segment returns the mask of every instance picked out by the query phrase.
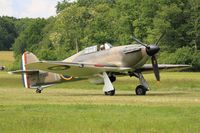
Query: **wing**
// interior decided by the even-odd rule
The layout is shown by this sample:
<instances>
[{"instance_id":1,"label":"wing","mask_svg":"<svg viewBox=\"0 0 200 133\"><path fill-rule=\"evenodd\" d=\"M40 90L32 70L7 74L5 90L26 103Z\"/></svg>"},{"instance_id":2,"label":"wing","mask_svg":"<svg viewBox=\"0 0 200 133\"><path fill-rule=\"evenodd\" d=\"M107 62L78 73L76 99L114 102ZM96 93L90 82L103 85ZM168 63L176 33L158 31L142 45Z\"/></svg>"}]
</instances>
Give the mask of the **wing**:
<instances>
[{"instance_id":1,"label":"wing","mask_svg":"<svg viewBox=\"0 0 200 133\"><path fill-rule=\"evenodd\" d=\"M119 67L112 65L95 64L77 63L52 61L40 61L42 62L38 62L29 64L26 65L27 69L41 70L54 73L65 75L69 75L75 77L85 77L100 73L105 72L110 72L108 71L116 72L127 71L131 70L131 68L123 67Z\"/></svg>"},{"instance_id":2,"label":"wing","mask_svg":"<svg viewBox=\"0 0 200 133\"><path fill-rule=\"evenodd\" d=\"M169 70L179 70L186 69L192 67L191 65L180 64L174 65L176 64L159 64L158 66L160 70L164 69ZM146 64L141 68L138 70L144 71L148 71L153 70L152 64Z\"/></svg>"}]
</instances>

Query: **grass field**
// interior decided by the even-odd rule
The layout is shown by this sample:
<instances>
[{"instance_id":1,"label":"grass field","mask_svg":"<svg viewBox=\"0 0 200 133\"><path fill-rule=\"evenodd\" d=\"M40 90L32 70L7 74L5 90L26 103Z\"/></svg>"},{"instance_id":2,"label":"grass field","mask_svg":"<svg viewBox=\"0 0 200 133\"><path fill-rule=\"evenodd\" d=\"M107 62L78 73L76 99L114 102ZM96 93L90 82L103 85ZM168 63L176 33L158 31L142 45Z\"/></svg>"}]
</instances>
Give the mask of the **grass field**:
<instances>
[{"instance_id":1,"label":"grass field","mask_svg":"<svg viewBox=\"0 0 200 133\"><path fill-rule=\"evenodd\" d=\"M126 77L119 77L115 85L117 89L116 96L104 96L102 92L102 85L94 85L90 84L86 81L72 82L57 85L44 90L42 94L35 94L35 90L24 89L21 84L20 76L9 75L4 72L0 72L0 132L41 132L75 132L85 133L92 132L102 133L107 132L132 132L164 132L177 132L186 133L191 132L196 133L200 132L200 73L162 73L162 81L159 83L155 82L152 74L145 74L146 79L148 80L152 90L145 96L135 96L134 92L134 88L137 84L137 79Z\"/></svg>"},{"instance_id":2,"label":"grass field","mask_svg":"<svg viewBox=\"0 0 200 133\"><path fill-rule=\"evenodd\" d=\"M0 66L6 66L6 68L9 67L11 67L14 60L13 53L12 51L0 51Z\"/></svg>"},{"instance_id":3,"label":"grass field","mask_svg":"<svg viewBox=\"0 0 200 133\"><path fill-rule=\"evenodd\" d=\"M145 74L144 76L148 82L152 90L145 96L136 96L134 92L135 87L138 85L138 80L134 78L124 77L118 77L116 82L114 83L116 90L116 96L104 96L102 90L102 85L95 85L91 84L86 80L64 83L45 89L42 94L36 94L34 90L24 89L21 84L21 79L20 75L10 75L5 72L0 72L0 133L7 133L11 132L16 133L61 133L65 132L80 133L140 133L199 133L200 131L200 73L191 73L165 72L161 73L161 83L156 82L153 74ZM7 64L11 64L13 60L8 52L4 53L0 52L4 58L0 58L1 63L4 60ZM9 59L5 60L7 56Z\"/></svg>"}]
</instances>

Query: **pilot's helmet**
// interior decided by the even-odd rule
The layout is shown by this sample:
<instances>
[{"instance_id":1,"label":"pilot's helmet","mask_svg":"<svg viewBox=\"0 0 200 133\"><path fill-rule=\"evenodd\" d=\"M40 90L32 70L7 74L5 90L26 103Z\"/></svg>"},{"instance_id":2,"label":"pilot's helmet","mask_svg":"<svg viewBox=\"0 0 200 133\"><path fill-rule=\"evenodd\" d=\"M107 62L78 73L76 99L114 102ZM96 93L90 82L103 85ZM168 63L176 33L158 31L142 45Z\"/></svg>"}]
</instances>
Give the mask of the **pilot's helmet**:
<instances>
[{"instance_id":1,"label":"pilot's helmet","mask_svg":"<svg viewBox=\"0 0 200 133\"><path fill-rule=\"evenodd\" d=\"M100 50L104 50L105 48L106 47L102 44L100 47Z\"/></svg>"}]
</instances>

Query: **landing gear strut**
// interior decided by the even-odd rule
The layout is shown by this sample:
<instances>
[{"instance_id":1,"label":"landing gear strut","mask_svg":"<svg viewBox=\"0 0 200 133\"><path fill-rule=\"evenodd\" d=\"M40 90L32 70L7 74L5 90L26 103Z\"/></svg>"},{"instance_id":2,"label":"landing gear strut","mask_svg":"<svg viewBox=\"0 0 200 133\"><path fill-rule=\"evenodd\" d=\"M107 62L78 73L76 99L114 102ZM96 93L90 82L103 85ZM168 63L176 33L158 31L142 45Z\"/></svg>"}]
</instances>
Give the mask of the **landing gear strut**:
<instances>
[{"instance_id":1,"label":"landing gear strut","mask_svg":"<svg viewBox=\"0 0 200 133\"><path fill-rule=\"evenodd\" d=\"M103 90L105 95L111 96L115 95L115 89L112 84L112 81L113 83L116 79L116 77L112 76L109 77L107 73L105 72L104 71L102 76L104 80L104 85Z\"/></svg>"},{"instance_id":2,"label":"landing gear strut","mask_svg":"<svg viewBox=\"0 0 200 133\"><path fill-rule=\"evenodd\" d=\"M129 76L131 77L134 76L139 79L141 85L138 85L135 90L136 95L146 95L146 91L149 91L149 87L141 72L137 72L139 71L135 72L129 72Z\"/></svg>"}]
</instances>

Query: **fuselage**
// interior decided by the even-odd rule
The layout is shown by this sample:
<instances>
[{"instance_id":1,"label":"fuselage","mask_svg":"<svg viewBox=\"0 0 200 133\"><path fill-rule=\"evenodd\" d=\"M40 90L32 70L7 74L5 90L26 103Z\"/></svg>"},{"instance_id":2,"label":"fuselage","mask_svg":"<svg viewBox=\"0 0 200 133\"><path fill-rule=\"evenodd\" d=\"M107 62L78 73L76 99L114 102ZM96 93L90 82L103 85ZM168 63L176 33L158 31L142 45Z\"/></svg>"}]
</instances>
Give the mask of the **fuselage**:
<instances>
[{"instance_id":1,"label":"fuselage","mask_svg":"<svg viewBox=\"0 0 200 133\"><path fill-rule=\"evenodd\" d=\"M136 44L137 45L132 45L118 46L103 50L87 52L84 51L86 50L81 51L75 55L66 59L66 60L63 61L70 62L76 62L91 64L100 64L108 66L125 67L129 67L133 69L136 69L141 67L145 64L149 57L146 52L146 48L144 46Z\"/></svg>"},{"instance_id":2,"label":"fuselage","mask_svg":"<svg viewBox=\"0 0 200 133\"><path fill-rule=\"evenodd\" d=\"M34 54L30 52L25 52L22 57L22 62L23 70L19 71L22 73L22 77L25 79L24 82L26 88L45 87L51 84L62 82L69 80L73 80L85 78L88 78L91 82L96 84L108 82L114 82L116 79L115 74L118 73L129 74L133 72L138 72L137 70L141 68L146 62L150 57L155 62L155 54L159 51L159 47L156 45L149 45L149 46L138 44L112 47L110 44L106 43L102 46L105 46L99 48L96 46L89 47L68 58L63 61L46 61L40 62ZM155 63L153 62L155 67Z\"/></svg>"}]
</instances>

